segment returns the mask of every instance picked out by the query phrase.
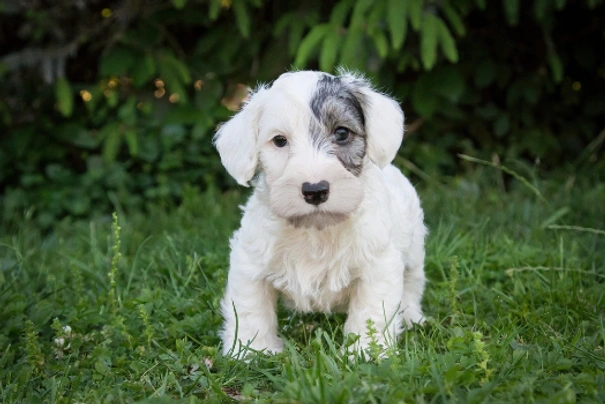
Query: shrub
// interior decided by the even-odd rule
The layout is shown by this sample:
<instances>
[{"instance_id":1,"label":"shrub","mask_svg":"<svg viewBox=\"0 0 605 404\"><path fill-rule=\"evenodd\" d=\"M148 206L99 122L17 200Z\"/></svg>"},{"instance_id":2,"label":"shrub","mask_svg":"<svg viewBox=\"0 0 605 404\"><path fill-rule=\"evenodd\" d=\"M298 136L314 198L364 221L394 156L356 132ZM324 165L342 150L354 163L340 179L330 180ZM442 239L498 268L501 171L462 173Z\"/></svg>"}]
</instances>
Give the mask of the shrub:
<instances>
[{"instance_id":1,"label":"shrub","mask_svg":"<svg viewBox=\"0 0 605 404\"><path fill-rule=\"evenodd\" d=\"M401 151L429 175L451 174L460 169L457 152L498 159L515 159L550 168L571 162L581 166L602 165L601 152L605 134L605 67L603 15L605 8L601 0L549 0L488 2L484 0L433 1L425 0L341 0L331 4L322 1L200 0L130 0L106 2L95 0L68 0L52 3L4 0L0 2L0 77L0 121L4 127L0 145L0 201L4 219L30 211L43 226L64 215L84 216L92 212L143 207L146 201L179 201L183 184L226 187L235 184L226 177L210 141L216 125L230 116L243 98L245 86L272 79L291 67L334 71L338 65L366 72L378 86L398 96L406 112L409 141Z\"/></svg>"}]
</instances>

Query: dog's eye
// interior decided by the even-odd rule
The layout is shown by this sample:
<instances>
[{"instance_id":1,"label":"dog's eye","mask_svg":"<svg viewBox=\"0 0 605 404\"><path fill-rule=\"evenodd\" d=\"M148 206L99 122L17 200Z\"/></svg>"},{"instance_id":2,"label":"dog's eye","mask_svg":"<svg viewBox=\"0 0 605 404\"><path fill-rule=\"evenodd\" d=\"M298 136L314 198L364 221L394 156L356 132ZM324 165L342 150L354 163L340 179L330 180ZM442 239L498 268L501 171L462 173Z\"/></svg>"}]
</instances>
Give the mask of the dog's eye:
<instances>
[{"instance_id":1,"label":"dog's eye","mask_svg":"<svg viewBox=\"0 0 605 404\"><path fill-rule=\"evenodd\" d=\"M347 142L350 138L351 134L349 130L347 128L341 127L337 127L334 132L334 136L336 143L343 144Z\"/></svg>"},{"instance_id":2,"label":"dog's eye","mask_svg":"<svg viewBox=\"0 0 605 404\"><path fill-rule=\"evenodd\" d=\"M280 148L285 147L288 143L287 139L283 136L280 135L276 136L272 139L274 144L278 147Z\"/></svg>"}]
</instances>

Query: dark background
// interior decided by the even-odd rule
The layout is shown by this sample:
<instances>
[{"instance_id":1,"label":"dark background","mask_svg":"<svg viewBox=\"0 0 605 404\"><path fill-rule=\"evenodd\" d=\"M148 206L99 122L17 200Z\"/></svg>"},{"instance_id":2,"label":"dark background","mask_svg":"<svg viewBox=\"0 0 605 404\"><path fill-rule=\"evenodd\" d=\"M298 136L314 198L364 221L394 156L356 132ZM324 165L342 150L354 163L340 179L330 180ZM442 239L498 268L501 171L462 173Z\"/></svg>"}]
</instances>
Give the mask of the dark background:
<instances>
[{"instance_id":1,"label":"dark background","mask_svg":"<svg viewBox=\"0 0 605 404\"><path fill-rule=\"evenodd\" d=\"M462 153L511 167L521 173L571 172L602 181L605 132L605 4L597 0L474 1L381 0L301 1L222 0L135 0L109 1L83 0L0 0L0 209L3 225L26 214L46 228L65 216L82 217L118 209L143 209L149 203L178 204L185 184L223 189L235 186L222 167L210 140L217 125L232 115L245 95L245 87L272 80L290 68L319 69L334 72L339 65L364 72L379 88L397 97L406 113L408 131L396 163L408 169L415 181L464 175L473 165L457 156Z\"/></svg>"}]
</instances>

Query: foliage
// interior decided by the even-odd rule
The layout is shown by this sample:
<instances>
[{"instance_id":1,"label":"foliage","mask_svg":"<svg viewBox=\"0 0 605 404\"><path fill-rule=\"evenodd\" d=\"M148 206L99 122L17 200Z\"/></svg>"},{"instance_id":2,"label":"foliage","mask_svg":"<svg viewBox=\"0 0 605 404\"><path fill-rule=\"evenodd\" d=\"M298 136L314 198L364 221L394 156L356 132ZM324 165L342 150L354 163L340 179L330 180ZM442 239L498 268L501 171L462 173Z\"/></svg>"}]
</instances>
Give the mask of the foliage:
<instances>
[{"instance_id":1,"label":"foliage","mask_svg":"<svg viewBox=\"0 0 605 404\"><path fill-rule=\"evenodd\" d=\"M180 207L172 209L152 204L150 214L134 211L112 218L107 214L88 221L65 218L52 233L45 232L30 219L21 220L15 232L0 231L0 307L0 402L130 402L147 399L156 402L226 402L234 400L280 402L595 402L605 402L605 287L605 237L597 231L581 231L587 227L605 230L601 203L605 195L605 187L582 179L552 178L547 181L532 176L527 180L547 202L537 197L534 191L515 179L508 194L503 193L501 171L479 165L472 175L420 190L431 234L428 240L426 269L429 280L424 302L428 325L404 333L397 348L386 358L375 356L368 361L342 354L344 316L301 315L279 310L280 326L288 345L285 353L271 357L259 355L248 364L221 357L218 332L220 326L219 299L226 282L229 236L239 223L238 205L245 197L236 190L220 194L213 187L203 193L187 186Z\"/></svg>"},{"instance_id":2,"label":"foliage","mask_svg":"<svg viewBox=\"0 0 605 404\"><path fill-rule=\"evenodd\" d=\"M366 72L378 85L397 96L407 114L408 139L401 153L418 166L415 172L426 177L455 173L461 166L455 155L460 152L498 161L522 160L549 168L569 163L581 168L603 167L602 152L605 135L605 66L603 14L605 6L602 0L549 0L488 2L484 0L383 0L295 1L225 0L126 0L122 1L76 0L41 2L2 0L0 4L0 79L0 123L4 126L0 143L0 207L5 221L29 211L39 224L49 227L56 218L139 208L149 201L170 202L182 199L183 184L231 186L211 145L212 131L240 105L244 86L271 80L289 68L317 68L332 72L339 65Z\"/></svg>"}]
</instances>

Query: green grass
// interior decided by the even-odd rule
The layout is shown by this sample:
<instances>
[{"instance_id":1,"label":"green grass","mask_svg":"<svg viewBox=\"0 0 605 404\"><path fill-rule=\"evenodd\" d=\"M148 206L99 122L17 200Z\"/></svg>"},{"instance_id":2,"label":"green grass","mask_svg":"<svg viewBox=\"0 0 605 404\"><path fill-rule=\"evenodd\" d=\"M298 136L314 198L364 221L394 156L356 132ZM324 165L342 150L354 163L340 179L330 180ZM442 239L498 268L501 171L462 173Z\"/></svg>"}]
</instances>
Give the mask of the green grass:
<instances>
[{"instance_id":1,"label":"green grass","mask_svg":"<svg viewBox=\"0 0 605 404\"><path fill-rule=\"evenodd\" d=\"M429 281L423 304L430 319L425 326L405 333L388 359L349 361L342 353L344 316L300 315L280 310L280 327L287 344L284 353L274 356L257 355L249 364L221 357L217 332L221 323L218 303L226 281L229 236L237 226L245 194L236 190L222 195L212 190L202 194L190 187L179 207L149 206L149 213L118 213L118 227L111 217L100 217L87 222L64 220L46 235L32 224L30 211L0 234L0 396L1 402L223 402L237 399L284 402L605 402L605 184L572 176L523 181L493 168L478 166L471 176L440 183L434 181L418 184L430 230L427 246L426 270Z\"/></svg>"}]
</instances>

